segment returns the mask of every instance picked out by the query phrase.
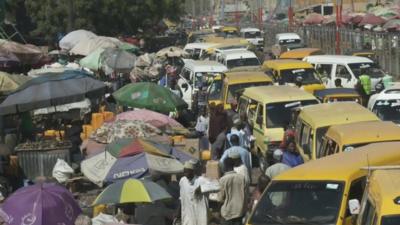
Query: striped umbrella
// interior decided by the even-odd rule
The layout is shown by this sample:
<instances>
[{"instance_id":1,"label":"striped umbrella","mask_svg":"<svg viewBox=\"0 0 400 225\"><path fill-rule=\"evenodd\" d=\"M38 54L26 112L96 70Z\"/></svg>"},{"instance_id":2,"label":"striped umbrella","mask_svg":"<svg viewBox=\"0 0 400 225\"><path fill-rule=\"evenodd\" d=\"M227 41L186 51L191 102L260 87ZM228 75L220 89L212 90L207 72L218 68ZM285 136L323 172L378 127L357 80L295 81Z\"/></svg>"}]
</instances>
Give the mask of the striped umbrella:
<instances>
[{"instance_id":1,"label":"striped umbrella","mask_svg":"<svg viewBox=\"0 0 400 225\"><path fill-rule=\"evenodd\" d=\"M159 200L170 199L171 197L166 190L159 185L151 181L146 180L130 179L126 179L128 180L119 181L110 185L104 190L99 194L92 205L107 204L133 203L151 203Z\"/></svg>"}]
</instances>

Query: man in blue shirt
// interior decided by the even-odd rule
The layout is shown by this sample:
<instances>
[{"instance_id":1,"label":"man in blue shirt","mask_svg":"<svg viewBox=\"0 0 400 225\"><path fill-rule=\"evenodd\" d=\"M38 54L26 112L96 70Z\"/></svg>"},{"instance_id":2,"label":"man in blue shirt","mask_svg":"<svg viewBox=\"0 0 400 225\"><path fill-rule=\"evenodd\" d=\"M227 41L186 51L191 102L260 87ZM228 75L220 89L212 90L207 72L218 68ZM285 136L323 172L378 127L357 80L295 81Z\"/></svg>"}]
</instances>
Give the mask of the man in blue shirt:
<instances>
[{"instance_id":1,"label":"man in blue shirt","mask_svg":"<svg viewBox=\"0 0 400 225\"><path fill-rule=\"evenodd\" d=\"M239 143L238 145L242 147L246 147L244 145L244 132L241 130L242 122L239 117L240 116L235 116L233 123L235 123L234 124L229 133L227 134L227 138L229 146L233 146L233 145L230 140L233 135L237 135L239 139Z\"/></svg>"},{"instance_id":2,"label":"man in blue shirt","mask_svg":"<svg viewBox=\"0 0 400 225\"><path fill-rule=\"evenodd\" d=\"M295 142L292 140L287 143L287 147L283 154L283 156L282 163L283 163L291 167L295 167L299 165L304 163L302 156L300 154L297 149Z\"/></svg>"},{"instance_id":3,"label":"man in blue shirt","mask_svg":"<svg viewBox=\"0 0 400 225\"><path fill-rule=\"evenodd\" d=\"M230 141L232 145L233 146L225 150L220 160L220 164L223 165L226 158L228 158L229 154L237 153L239 154L242 161L249 171L251 171L250 155L248 151L244 148L240 146L240 140L238 135L232 134L230 137Z\"/></svg>"}]
</instances>

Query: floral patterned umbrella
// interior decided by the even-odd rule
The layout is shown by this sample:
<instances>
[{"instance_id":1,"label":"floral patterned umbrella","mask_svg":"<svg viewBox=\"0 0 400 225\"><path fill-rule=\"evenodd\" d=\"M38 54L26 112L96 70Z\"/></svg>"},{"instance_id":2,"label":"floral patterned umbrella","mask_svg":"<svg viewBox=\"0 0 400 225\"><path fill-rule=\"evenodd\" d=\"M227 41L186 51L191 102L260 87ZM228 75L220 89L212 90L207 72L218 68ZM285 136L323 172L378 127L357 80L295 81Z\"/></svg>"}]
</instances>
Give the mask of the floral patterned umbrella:
<instances>
[{"instance_id":1,"label":"floral patterned umbrella","mask_svg":"<svg viewBox=\"0 0 400 225\"><path fill-rule=\"evenodd\" d=\"M161 131L157 128L145 122L136 120L134 121L125 121L122 120L103 124L103 126L99 128L91 135L91 139L101 143L109 143L113 142L116 138L127 138L142 137L146 138L161 134Z\"/></svg>"}]
</instances>

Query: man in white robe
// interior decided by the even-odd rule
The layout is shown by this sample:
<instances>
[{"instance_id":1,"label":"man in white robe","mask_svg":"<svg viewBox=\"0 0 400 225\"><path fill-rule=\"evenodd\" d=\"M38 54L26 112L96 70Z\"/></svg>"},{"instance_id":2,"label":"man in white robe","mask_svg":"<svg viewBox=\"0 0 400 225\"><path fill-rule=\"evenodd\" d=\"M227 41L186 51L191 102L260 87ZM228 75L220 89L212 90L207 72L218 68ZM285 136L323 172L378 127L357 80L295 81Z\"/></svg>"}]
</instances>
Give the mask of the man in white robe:
<instances>
[{"instance_id":1,"label":"man in white robe","mask_svg":"<svg viewBox=\"0 0 400 225\"><path fill-rule=\"evenodd\" d=\"M206 197L201 193L200 186L205 183L205 178L196 176L194 170L195 166L194 163L189 161L185 163L184 172L184 176L180 180L179 184L180 188L181 214L182 225L207 225L208 219L207 210L208 206Z\"/></svg>"}]
</instances>

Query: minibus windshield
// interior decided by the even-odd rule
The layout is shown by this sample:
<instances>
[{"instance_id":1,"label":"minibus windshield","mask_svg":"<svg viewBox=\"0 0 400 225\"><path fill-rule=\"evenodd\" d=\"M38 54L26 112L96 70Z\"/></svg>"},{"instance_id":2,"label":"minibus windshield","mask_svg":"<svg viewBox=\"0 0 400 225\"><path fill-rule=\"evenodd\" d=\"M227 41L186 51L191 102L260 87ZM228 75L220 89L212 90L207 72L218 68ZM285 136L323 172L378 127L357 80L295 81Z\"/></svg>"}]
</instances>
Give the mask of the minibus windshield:
<instances>
[{"instance_id":1,"label":"minibus windshield","mask_svg":"<svg viewBox=\"0 0 400 225\"><path fill-rule=\"evenodd\" d=\"M400 215L394 215L396 216L391 215L393 216L384 216L382 219L381 225L396 225L400 224Z\"/></svg>"},{"instance_id":2,"label":"minibus windshield","mask_svg":"<svg viewBox=\"0 0 400 225\"><path fill-rule=\"evenodd\" d=\"M253 225L270 224L334 224L337 220L342 198L344 186L343 182L325 181L277 181L272 183L264 193L255 210L249 222Z\"/></svg>"}]
</instances>

